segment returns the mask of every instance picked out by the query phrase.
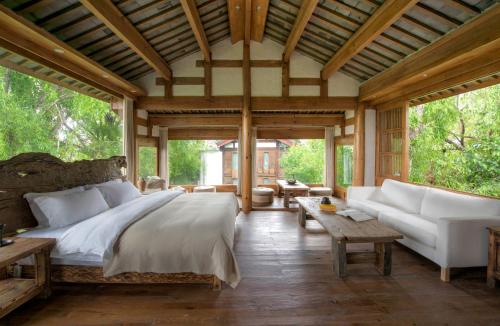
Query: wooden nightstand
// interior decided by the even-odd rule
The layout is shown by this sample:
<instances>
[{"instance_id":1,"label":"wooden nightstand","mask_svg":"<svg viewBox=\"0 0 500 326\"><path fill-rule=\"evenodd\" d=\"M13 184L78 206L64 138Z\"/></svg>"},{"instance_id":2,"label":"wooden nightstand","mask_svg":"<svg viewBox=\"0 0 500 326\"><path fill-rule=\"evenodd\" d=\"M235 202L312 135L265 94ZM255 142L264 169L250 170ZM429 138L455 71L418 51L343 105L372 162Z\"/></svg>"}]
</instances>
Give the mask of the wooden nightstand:
<instances>
[{"instance_id":1,"label":"wooden nightstand","mask_svg":"<svg viewBox=\"0 0 500 326\"><path fill-rule=\"evenodd\" d=\"M51 291L50 284L50 252L57 240L50 238L15 238L15 243L4 247L0 247L0 318L27 301L38 295L44 298L48 297ZM34 254L35 260L35 279L7 278L7 267L19 260Z\"/></svg>"},{"instance_id":2,"label":"wooden nightstand","mask_svg":"<svg viewBox=\"0 0 500 326\"><path fill-rule=\"evenodd\" d=\"M496 286L497 280L500 280L500 249L499 251L500 243L500 227L489 227L489 246L488 259L487 278L487 282L488 286L493 288Z\"/></svg>"}]
</instances>

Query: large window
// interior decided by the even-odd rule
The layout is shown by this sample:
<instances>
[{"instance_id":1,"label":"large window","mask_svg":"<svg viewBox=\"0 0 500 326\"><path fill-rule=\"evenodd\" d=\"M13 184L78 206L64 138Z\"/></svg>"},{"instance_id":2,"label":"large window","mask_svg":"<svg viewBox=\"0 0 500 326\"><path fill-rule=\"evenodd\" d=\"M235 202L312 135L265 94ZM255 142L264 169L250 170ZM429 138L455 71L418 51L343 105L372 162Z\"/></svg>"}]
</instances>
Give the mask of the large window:
<instances>
[{"instance_id":1,"label":"large window","mask_svg":"<svg viewBox=\"0 0 500 326\"><path fill-rule=\"evenodd\" d=\"M336 160L335 164L336 176L336 185L345 188L352 185L353 169L353 145L347 145L339 144L335 146L335 156Z\"/></svg>"},{"instance_id":2,"label":"large window","mask_svg":"<svg viewBox=\"0 0 500 326\"><path fill-rule=\"evenodd\" d=\"M410 170L409 181L438 186L485 195L500 196L500 84L490 87L439 100L410 108L409 116L410 154Z\"/></svg>"},{"instance_id":3,"label":"large window","mask_svg":"<svg viewBox=\"0 0 500 326\"><path fill-rule=\"evenodd\" d=\"M238 184L238 151L237 140L169 140L168 145L169 177L171 185L201 185Z\"/></svg>"},{"instance_id":4,"label":"large window","mask_svg":"<svg viewBox=\"0 0 500 326\"><path fill-rule=\"evenodd\" d=\"M139 146L138 155L139 155L138 164L138 177L144 177L142 178L153 176L158 176L157 165L158 155L157 151L157 147L143 146Z\"/></svg>"},{"instance_id":5,"label":"large window","mask_svg":"<svg viewBox=\"0 0 500 326\"><path fill-rule=\"evenodd\" d=\"M85 159L106 158L115 155L120 155L123 149L122 140L121 121L117 115L110 111L110 104L93 98L0 66L0 161L24 152L47 152L66 161Z\"/></svg>"},{"instance_id":6,"label":"large window","mask_svg":"<svg viewBox=\"0 0 500 326\"><path fill-rule=\"evenodd\" d=\"M316 184L323 183L324 159L324 140L320 139L299 140L293 139L259 139L257 142L256 172L257 176L257 184L261 185L268 184L275 184L277 179L294 178L304 183L311 184Z\"/></svg>"}]
</instances>

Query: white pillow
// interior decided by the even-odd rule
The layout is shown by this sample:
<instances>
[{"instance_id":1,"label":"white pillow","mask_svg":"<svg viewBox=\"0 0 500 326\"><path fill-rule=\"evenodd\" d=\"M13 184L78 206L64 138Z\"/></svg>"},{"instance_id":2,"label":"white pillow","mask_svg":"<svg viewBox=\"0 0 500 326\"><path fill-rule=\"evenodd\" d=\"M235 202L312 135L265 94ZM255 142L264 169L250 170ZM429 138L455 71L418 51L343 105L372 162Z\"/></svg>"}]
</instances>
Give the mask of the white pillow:
<instances>
[{"instance_id":1,"label":"white pillow","mask_svg":"<svg viewBox=\"0 0 500 326\"><path fill-rule=\"evenodd\" d=\"M394 180L389 179L385 179L382 185L381 190L383 194L385 199L388 203L401 209L408 213L415 214L419 214L421 209L422 200L428 188L424 186L419 186Z\"/></svg>"},{"instance_id":2,"label":"white pillow","mask_svg":"<svg viewBox=\"0 0 500 326\"><path fill-rule=\"evenodd\" d=\"M119 179L114 179L109 181L97 184L93 184L87 185L84 186L85 190L87 190L95 187L109 184L118 183L122 183L123 181L124 180L117 178Z\"/></svg>"},{"instance_id":3,"label":"white pillow","mask_svg":"<svg viewBox=\"0 0 500 326\"><path fill-rule=\"evenodd\" d=\"M109 207L100 192L95 188L88 190L64 195L54 196L42 196L34 199L35 202L48 219L50 227L61 227L73 224L99 214L109 209Z\"/></svg>"},{"instance_id":4,"label":"white pillow","mask_svg":"<svg viewBox=\"0 0 500 326\"><path fill-rule=\"evenodd\" d=\"M100 185L96 186L102 194L107 203L108 203L109 207L113 208L122 204L130 201L141 196L141 194L137 188L127 181L122 183L109 183L104 185Z\"/></svg>"},{"instance_id":5,"label":"white pillow","mask_svg":"<svg viewBox=\"0 0 500 326\"><path fill-rule=\"evenodd\" d=\"M48 219L35 202L34 199L43 196L58 196L65 195L78 192L83 192L85 189L81 186L73 188L55 192L37 193L27 193L22 196L27 200L33 215L37 221L40 227L48 227L49 223Z\"/></svg>"}]
</instances>

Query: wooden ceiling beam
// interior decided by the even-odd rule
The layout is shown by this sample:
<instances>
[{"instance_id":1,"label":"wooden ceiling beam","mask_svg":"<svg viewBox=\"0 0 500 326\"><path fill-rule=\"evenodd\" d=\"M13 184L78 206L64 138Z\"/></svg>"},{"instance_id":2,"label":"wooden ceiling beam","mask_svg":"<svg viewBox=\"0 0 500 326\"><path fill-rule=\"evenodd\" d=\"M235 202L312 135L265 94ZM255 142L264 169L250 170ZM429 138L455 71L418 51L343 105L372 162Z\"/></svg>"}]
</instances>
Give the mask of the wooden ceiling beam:
<instances>
[{"instance_id":1,"label":"wooden ceiling beam","mask_svg":"<svg viewBox=\"0 0 500 326\"><path fill-rule=\"evenodd\" d=\"M480 60L482 56L500 52L500 30L497 25L500 20L500 5L496 4L479 16L411 56L401 61L385 71L362 84L360 88L360 101L371 101L385 96L407 86L435 76L445 71L458 66L472 59Z\"/></svg>"},{"instance_id":2,"label":"wooden ceiling beam","mask_svg":"<svg viewBox=\"0 0 500 326\"><path fill-rule=\"evenodd\" d=\"M144 38L140 32L135 27L110 0L81 0L82 4L97 17L123 41L148 63L159 75L168 80L170 80L172 76L171 71L164 59L160 56Z\"/></svg>"},{"instance_id":3,"label":"wooden ceiling beam","mask_svg":"<svg viewBox=\"0 0 500 326\"><path fill-rule=\"evenodd\" d=\"M29 75L34 77L69 89L94 98L105 101L106 98L110 99L112 95L105 93L97 92L99 93L93 93L84 89L77 87L51 76L55 73L54 72L48 73L44 73L40 71L44 66L37 67L38 69L33 68L31 69L27 67L14 62L8 59L8 56L3 56L3 54L0 58L0 65L18 72ZM9 56L11 55L9 52Z\"/></svg>"},{"instance_id":4,"label":"wooden ceiling beam","mask_svg":"<svg viewBox=\"0 0 500 326\"><path fill-rule=\"evenodd\" d=\"M283 54L283 61L288 62L291 56L301 37L304 30L315 10L319 0L310 0L308 1L303 1L302 5L298 12L296 20L288 38L285 47Z\"/></svg>"},{"instance_id":5,"label":"wooden ceiling beam","mask_svg":"<svg viewBox=\"0 0 500 326\"><path fill-rule=\"evenodd\" d=\"M124 95L132 98L146 94L144 90L121 77L80 53L53 35L0 4L0 39L14 46L21 51L26 52L23 56L57 71L66 74L71 73L73 78L80 80L96 88L120 97ZM40 62L36 60L42 60L45 62Z\"/></svg>"},{"instance_id":6,"label":"wooden ceiling beam","mask_svg":"<svg viewBox=\"0 0 500 326\"><path fill-rule=\"evenodd\" d=\"M381 34L407 11L417 3L417 0L404 0L399 1L393 0L388 0L380 7L374 13L354 34L326 64L321 73L322 79L327 79L337 71L354 56L364 49L367 46L377 37Z\"/></svg>"},{"instance_id":7,"label":"wooden ceiling beam","mask_svg":"<svg viewBox=\"0 0 500 326\"><path fill-rule=\"evenodd\" d=\"M205 62L210 62L211 60L210 48L198 10L196 4L195 0L180 0L183 9L189 23L197 41L200 48L204 56Z\"/></svg>"},{"instance_id":8,"label":"wooden ceiling beam","mask_svg":"<svg viewBox=\"0 0 500 326\"><path fill-rule=\"evenodd\" d=\"M252 0L245 0L244 3L244 44L249 45L250 43L251 38L252 20Z\"/></svg>"},{"instance_id":9,"label":"wooden ceiling beam","mask_svg":"<svg viewBox=\"0 0 500 326\"><path fill-rule=\"evenodd\" d=\"M500 72L500 59L496 53L491 52L483 55L479 58L475 58L468 61L463 64L441 73L433 78L428 78L416 83L397 90L388 94L384 97L371 101L375 105L394 101L409 100L424 96L428 94L447 90L461 84L467 83Z\"/></svg>"},{"instance_id":10,"label":"wooden ceiling beam","mask_svg":"<svg viewBox=\"0 0 500 326\"><path fill-rule=\"evenodd\" d=\"M239 41L244 39L244 0L228 0L227 3L228 9L228 13L230 25L231 39L232 45Z\"/></svg>"},{"instance_id":11,"label":"wooden ceiling beam","mask_svg":"<svg viewBox=\"0 0 500 326\"><path fill-rule=\"evenodd\" d=\"M355 110L358 104L357 97L325 97L303 96L296 96L292 97L252 97L252 112L297 112L320 111L331 113L349 110ZM182 96L167 98L160 96L156 97L146 96L138 98L136 108L146 110L150 112L179 111L210 111L208 110L232 111L241 109L243 105L243 96L213 96L209 99L202 96Z\"/></svg>"},{"instance_id":12,"label":"wooden ceiling beam","mask_svg":"<svg viewBox=\"0 0 500 326\"><path fill-rule=\"evenodd\" d=\"M252 20L251 39L258 42L262 42L266 25L267 15L269 7L269 0L252 0Z\"/></svg>"}]
</instances>

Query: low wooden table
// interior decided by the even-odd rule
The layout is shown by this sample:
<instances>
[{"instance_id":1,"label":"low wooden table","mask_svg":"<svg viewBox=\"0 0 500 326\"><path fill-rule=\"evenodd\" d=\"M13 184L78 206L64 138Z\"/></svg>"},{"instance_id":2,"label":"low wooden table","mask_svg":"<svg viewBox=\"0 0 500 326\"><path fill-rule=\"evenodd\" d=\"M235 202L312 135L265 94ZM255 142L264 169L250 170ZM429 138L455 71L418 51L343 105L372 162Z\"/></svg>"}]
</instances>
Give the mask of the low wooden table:
<instances>
[{"instance_id":1,"label":"low wooden table","mask_svg":"<svg viewBox=\"0 0 500 326\"><path fill-rule=\"evenodd\" d=\"M44 298L48 297L51 293L50 282L50 252L57 240L48 238L15 238L15 243L4 247L0 247L0 269L1 273L0 288L0 318L27 301L38 295ZM34 254L35 260L35 279L15 278L7 278L7 267L19 260Z\"/></svg>"},{"instance_id":2,"label":"low wooden table","mask_svg":"<svg viewBox=\"0 0 500 326\"><path fill-rule=\"evenodd\" d=\"M489 249L488 256L487 279L487 283L490 288L495 288L497 284L500 279L500 238L500 227L488 227L489 235Z\"/></svg>"},{"instance_id":3,"label":"low wooden table","mask_svg":"<svg viewBox=\"0 0 500 326\"><path fill-rule=\"evenodd\" d=\"M293 185L288 184L286 180L277 180L277 183L280 189L279 193L280 192L282 191L284 195L284 207L289 208L290 201L290 197L293 196L297 196L301 195L304 196L308 196L309 188L309 187L297 181L297 183Z\"/></svg>"},{"instance_id":4,"label":"low wooden table","mask_svg":"<svg viewBox=\"0 0 500 326\"><path fill-rule=\"evenodd\" d=\"M382 275L390 275L392 264L392 250L391 245L394 240L403 238L401 234L394 230L380 223L375 219L362 222L356 222L350 218L332 213L324 212L319 209L319 205L321 198L315 197L295 197L300 206L298 216L298 222L304 228L306 224L306 212L320 223L328 232L332 238L333 268L338 277L345 277L347 274L347 264L369 261L374 261L377 269ZM374 252L354 252L348 253L346 250L346 243L374 243ZM330 197L331 201L337 205L337 210L345 209L345 203L338 199Z\"/></svg>"}]
</instances>

